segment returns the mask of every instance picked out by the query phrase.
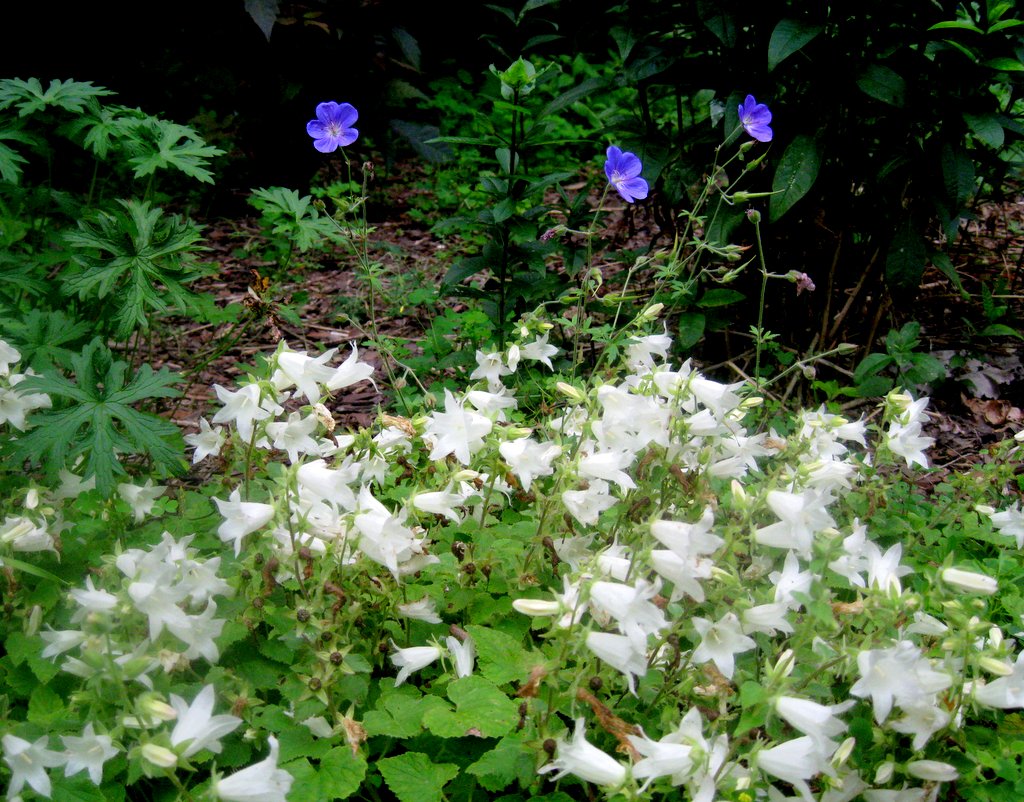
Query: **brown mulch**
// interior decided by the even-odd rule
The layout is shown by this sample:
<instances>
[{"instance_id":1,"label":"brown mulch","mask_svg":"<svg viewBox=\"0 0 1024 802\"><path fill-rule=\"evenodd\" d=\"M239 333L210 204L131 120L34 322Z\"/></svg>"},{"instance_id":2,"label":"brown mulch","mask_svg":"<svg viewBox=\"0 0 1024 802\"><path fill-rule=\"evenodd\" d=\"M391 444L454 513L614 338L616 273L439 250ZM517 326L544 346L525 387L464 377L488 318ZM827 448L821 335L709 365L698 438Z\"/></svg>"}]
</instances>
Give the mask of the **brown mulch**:
<instances>
[{"instance_id":1,"label":"brown mulch","mask_svg":"<svg viewBox=\"0 0 1024 802\"><path fill-rule=\"evenodd\" d=\"M206 228L207 260L217 264L216 274L197 283L196 289L212 293L221 307L234 303L245 305L253 319L236 343L200 371L170 412L188 430L196 430L200 415L211 416L217 405L212 386L218 384L233 390L244 365L252 364L257 355L271 353L283 338L292 349L318 353L322 348L339 347L335 365L347 356L351 344L359 345L360 359L375 365L377 386L364 382L338 392L329 406L342 427L368 427L388 401L380 355L362 346L370 334L356 322L369 320L365 287L357 274L355 259L342 251L307 261L284 276L274 276L275 264L259 260L259 227L251 219L217 221ZM954 262L973 300L965 302L938 269L927 271L915 312L928 350L955 349L965 336L961 320L976 314L983 280L991 287L1002 278L1006 303L1019 313L1024 295L1024 199L1018 197L1004 203L986 205L953 251ZM404 305L412 270L425 281L439 281L458 246L439 238L406 215L409 204L399 194L388 207L389 219L374 222L372 257L385 267L385 290L378 302L377 327L381 334L415 341L423 335L433 311ZM937 439L930 453L933 464L951 468L973 461L984 448L1009 436L1024 426L1024 376L1014 376L1010 382L995 386L995 397L975 397L966 382L933 396L928 434ZM152 339L148 361L181 372L196 364L197 356L211 352L228 335L230 325L199 325L185 319L170 322ZM630 215L615 215L609 232L619 249L640 242L658 230L654 223L630 209ZM1018 342L1005 338L989 338L980 361L998 367L1017 356ZM293 325L280 313L279 304L290 304L302 325ZM1024 314L1015 314L1007 322L1024 319ZM265 289L260 281L271 278Z\"/></svg>"}]
</instances>

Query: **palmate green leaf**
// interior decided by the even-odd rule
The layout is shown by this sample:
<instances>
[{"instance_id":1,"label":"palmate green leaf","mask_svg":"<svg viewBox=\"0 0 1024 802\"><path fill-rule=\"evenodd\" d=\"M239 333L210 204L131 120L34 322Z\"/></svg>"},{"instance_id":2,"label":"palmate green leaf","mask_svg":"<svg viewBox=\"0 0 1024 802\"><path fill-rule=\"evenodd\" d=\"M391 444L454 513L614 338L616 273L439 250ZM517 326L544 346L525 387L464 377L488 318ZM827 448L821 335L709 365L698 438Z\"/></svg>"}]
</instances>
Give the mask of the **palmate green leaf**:
<instances>
[{"instance_id":1,"label":"palmate green leaf","mask_svg":"<svg viewBox=\"0 0 1024 802\"><path fill-rule=\"evenodd\" d=\"M480 785L486 790L493 793L503 789L516 780L525 785L530 782L535 774L534 757L531 749L527 746L523 737L517 734L510 734L501 739L494 749L484 754L479 760L467 767L466 771L476 777Z\"/></svg>"},{"instance_id":2,"label":"palmate green leaf","mask_svg":"<svg viewBox=\"0 0 1024 802\"><path fill-rule=\"evenodd\" d=\"M290 240L296 249L302 252L322 247L326 241L341 241L344 235L329 217L321 215L313 205L311 195L300 196L296 190L279 187L253 190L249 203L262 212L260 223L274 234Z\"/></svg>"},{"instance_id":3,"label":"palmate green leaf","mask_svg":"<svg viewBox=\"0 0 1024 802\"><path fill-rule=\"evenodd\" d=\"M42 311L34 308L21 319L8 318L0 320L0 328L6 340L20 351L23 365L27 365L40 372L53 368L55 364L68 366L74 352L66 346L79 344L93 330L93 326L88 322L71 318L59 310ZM4 279L0 272L0 283Z\"/></svg>"},{"instance_id":4,"label":"palmate green leaf","mask_svg":"<svg viewBox=\"0 0 1024 802\"><path fill-rule=\"evenodd\" d=\"M378 761L377 766L387 785L400 802L441 802L444 786L458 774L458 766L450 763L434 764L427 754L415 752L409 752L397 756Z\"/></svg>"},{"instance_id":5,"label":"palmate green leaf","mask_svg":"<svg viewBox=\"0 0 1024 802\"><path fill-rule=\"evenodd\" d=\"M0 179L16 185L19 181L22 173L21 165L28 161L13 149L4 144L5 140L11 142L18 142L31 145L35 139L17 128L7 127L0 130Z\"/></svg>"},{"instance_id":6,"label":"palmate green leaf","mask_svg":"<svg viewBox=\"0 0 1024 802\"><path fill-rule=\"evenodd\" d=\"M101 211L79 223L79 230L65 234L66 242L73 247L72 258L80 269L65 276L62 290L67 294L78 294L81 299L113 299L115 335L124 341L137 327L148 328L147 311L163 312L169 307L168 300L184 312L189 307L191 294L184 285L201 275L192 262L201 233L196 225L175 215L165 215L162 209L143 202L121 200L113 211Z\"/></svg>"},{"instance_id":7,"label":"palmate green leaf","mask_svg":"<svg viewBox=\"0 0 1024 802\"><path fill-rule=\"evenodd\" d=\"M0 80L0 110L12 107L17 108L22 117L53 107L60 108L73 113L81 112L91 98L111 95L115 92L94 85L90 82L52 80L45 91L37 78L31 78L27 80L15 79Z\"/></svg>"},{"instance_id":8,"label":"palmate green leaf","mask_svg":"<svg viewBox=\"0 0 1024 802\"><path fill-rule=\"evenodd\" d=\"M96 476L97 488L110 493L117 477L126 474L117 454L148 455L161 470L179 472L183 467L184 443L178 426L155 415L136 410L131 405L150 398L173 398L181 394L174 385L179 378L165 369L156 372L146 364L127 380L128 364L115 358L98 336L72 360L75 381L54 372L26 378L21 385L28 392L49 394L53 409L34 412L31 418L33 429L6 445L16 459L41 463L53 477L80 455L84 458L83 479Z\"/></svg>"},{"instance_id":9,"label":"palmate green leaf","mask_svg":"<svg viewBox=\"0 0 1024 802\"><path fill-rule=\"evenodd\" d=\"M517 704L509 698L485 678L475 675L455 680L448 686L447 695L455 704L454 712L447 707L438 707L427 712L423 717L423 723L431 733L443 738L457 738L472 735L479 737L499 737L510 732L518 720Z\"/></svg>"},{"instance_id":10,"label":"palmate green leaf","mask_svg":"<svg viewBox=\"0 0 1024 802\"><path fill-rule=\"evenodd\" d=\"M207 169L210 159L224 153L221 149L207 145L192 128L149 116L128 124L135 152L128 160L133 169L136 179L148 176L161 169L176 169L204 183L213 184L213 174Z\"/></svg>"}]
</instances>

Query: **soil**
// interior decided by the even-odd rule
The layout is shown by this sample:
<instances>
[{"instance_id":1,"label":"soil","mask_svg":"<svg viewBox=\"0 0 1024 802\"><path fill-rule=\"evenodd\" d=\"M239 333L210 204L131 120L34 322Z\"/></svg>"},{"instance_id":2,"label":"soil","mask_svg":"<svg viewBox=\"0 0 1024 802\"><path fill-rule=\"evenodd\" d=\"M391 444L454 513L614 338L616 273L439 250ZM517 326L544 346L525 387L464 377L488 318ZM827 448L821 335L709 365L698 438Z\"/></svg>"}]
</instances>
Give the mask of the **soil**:
<instances>
[{"instance_id":1,"label":"soil","mask_svg":"<svg viewBox=\"0 0 1024 802\"><path fill-rule=\"evenodd\" d=\"M346 253L321 254L285 277L275 276L275 264L260 259L260 229L254 217L214 221L204 230L210 250L203 259L216 265L216 273L193 286L215 295L218 305L243 304L253 317L239 339L197 373L183 397L168 411L186 430L195 431L201 415L209 416L216 407L213 384L233 389L242 369L259 355L273 351L282 337L292 349L317 353L324 348L339 347L338 362L357 344L361 360L375 364L376 387L365 381L337 393L331 410L342 427L368 427L388 400L380 354L362 346L369 334L355 321L368 319L365 287L357 276L355 260ZM972 462L989 445L1004 439L1024 427L1024 369L1019 358L1019 340L1012 337L972 337L970 327L980 320L979 301L983 285L1002 287L1000 302L1009 308L1000 321L1024 320L1021 270L1024 265L1024 196L1018 195L1005 202L985 205L953 251L954 263L972 300L964 300L943 273L931 267L926 273L913 316L922 323L923 346L946 360L960 353L971 360L953 373L958 378L933 389L928 434L937 440L930 453L933 464L949 469ZM384 218L373 222L374 258L385 266L385 287L375 320L381 334L416 341L428 327L431 310L403 304L412 280L439 282L459 244L439 237L409 215L415 183L408 180L374 211ZM232 335L230 325L200 325L182 319L162 328L152 340L149 363L183 372ZM606 238L617 248L639 245L658 228L634 208L613 213ZM730 362L701 366L711 377L734 382L745 368ZM869 412L875 402L859 399L845 404L853 416ZM299 319L290 322L279 306L284 303L293 308Z\"/></svg>"}]
</instances>

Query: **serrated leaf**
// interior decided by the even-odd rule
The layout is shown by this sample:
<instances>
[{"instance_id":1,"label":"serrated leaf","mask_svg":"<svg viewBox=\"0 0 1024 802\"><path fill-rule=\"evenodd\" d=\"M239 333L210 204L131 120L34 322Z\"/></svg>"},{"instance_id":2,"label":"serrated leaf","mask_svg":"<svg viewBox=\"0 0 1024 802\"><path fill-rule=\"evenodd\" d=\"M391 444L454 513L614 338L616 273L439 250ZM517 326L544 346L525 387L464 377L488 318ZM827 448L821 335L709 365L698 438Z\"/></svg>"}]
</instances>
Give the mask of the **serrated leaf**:
<instances>
[{"instance_id":1,"label":"serrated leaf","mask_svg":"<svg viewBox=\"0 0 1024 802\"><path fill-rule=\"evenodd\" d=\"M378 761L377 766L387 785L400 802L441 802L443 787L458 774L458 766L450 763L434 764L426 754L415 752L409 752L398 756Z\"/></svg>"},{"instance_id":2,"label":"serrated leaf","mask_svg":"<svg viewBox=\"0 0 1024 802\"><path fill-rule=\"evenodd\" d=\"M5 649L13 665L18 666L31 656L38 656L42 648L42 642L37 638L29 636L21 632L12 632L4 642Z\"/></svg>"},{"instance_id":3,"label":"serrated leaf","mask_svg":"<svg viewBox=\"0 0 1024 802\"><path fill-rule=\"evenodd\" d=\"M508 634L494 629L478 625L471 625L466 628L472 637L476 648L479 671L481 675L496 685L517 680L524 681L528 676L533 665L542 661L524 648L520 641Z\"/></svg>"},{"instance_id":4,"label":"serrated leaf","mask_svg":"<svg viewBox=\"0 0 1024 802\"><path fill-rule=\"evenodd\" d=\"M108 802L112 799L123 799L123 794L108 796L86 776L82 774L71 777L65 777L62 772L54 771L52 775L52 798L64 802Z\"/></svg>"},{"instance_id":5,"label":"serrated leaf","mask_svg":"<svg viewBox=\"0 0 1024 802\"><path fill-rule=\"evenodd\" d=\"M148 117L133 126L136 155L132 155L128 160L133 169L136 178L146 177L162 169L176 169L203 183L213 184L213 175L208 168L210 159L224 153L221 149L206 145L193 129L153 117Z\"/></svg>"},{"instance_id":6,"label":"serrated leaf","mask_svg":"<svg viewBox=\"0 0 1024 802\"><path fill-rule=\"evenodd\" d=\"M479 784L486 790L493 793L503 789L516 780L525 785L530 781L535 771L533 754L525 745L522 736L511 734L502 738L494 748L475 762L466 768L466 772L475 776Z\"/></svg>"},{"instance_id":7,"label":"serrated leaf","mask_svg":"<svg viewBox=\"0 0 1024 802\"><path fill-rule=\"evenodd\" d=\"M354 755L350 747L342 746L333 749L322 758L319 766L320 792L327 799L346 799L359 789L367 771L367 763L361 755Z\"/></svg>"},{"instance_id":8,"label":"serrated leaf","mask_svg":"<svg viewBox=\"0 0 1024 802\"><path fill-rule=\"evenodd\" d=\"M773 191L769 204L769 211L772 221L776 221L780 218L810 190L816 180L821 164L821 152L815 138L805 135L798 135L789 145L781 158L774 175L772 187Z\"/></svg>"},{"instance_id":9,"label":"serrated leaf","mask_svg":"<svg viewBox=\"0 0 1024 802\"><path fill-rule=\"evenodd\" d=\"M54 409L35 411L30 418L34 428L7 446L19 459L41 462L52 476L70 464L71 457L85 456L84 480L94 475L101 492L111 492L115 477L125 473L117 454L148 454L163 470L180 470L183 465L184 442L177 425L152 414L139 411L128 405L153 397L177 397L181 392L173 386L179 378L163 367L158 373L145 365L126 383L127 363L114 359L110 350L97 337L72 360L75 382L55 372L28 377L22 383L24 391L49 394Z\"/></svg>"},{"instance_id":10,"label":"serrated leaf","mask_svg":"<svg viewBox=\"0 0 1024 802\"><path fill-rule=\"evenodd\" d=\"M0 110L12 107L17 108L22 117L53 107L76 113L81 112L91 98L114 94L112 91L95 86L90 82L52 80L45 91L37 78L31 78L27 80L15 79L0 80Z\"/></svg>"},{"instance_id":11,"label":"serrated leaf","mask_svg":"<svg viewBox=\"0 0 1024 802\"><path fill-rule=\"evenodd\" d=\"M906 82L900 75L890 68L880 64L874 64L868 66L860 75L856 82L858 87L867 95L895 107L903 107L905 103Z\"/></svg>"},{"instance_id":12,"label":"serrated leaf","mask_svg":"<svg viewBox=\"0 0 1024 802\"><path fill-rule=\"evenodd\" d=\"M28 707L28 720L34 724L45 725L53 723L64 714L65 708L62 698L54 691L45 685L38 685L31 694Z\"/></svg>"},{"instance_id":13,"label":"serrated leaf","mask_svg":"<svg viewBox=\"0 0 1024 802\"><path fill-rule=\"evenodd\" d=\"M110 211L100 211L79 223L79 229L64 235L72 250L72 257L79 269L64 276L63 292L106 303L109 298L114 310L115 336L124 341L137 327L148 328L147 311L163 312L169 308L168 300L182 311L188 309L190 292L183 286L201 275L194 265L194 255L203 249L196 245L201 237L198 227L177 215L167 215L158 207L151 207L145 202L120 200L117 208Z\"/></svg>"},{"instance_id":14,"label":"serrated leaf","mask_svg":"<svg viewBox=\"0 0 1024 802\"><path fill-rule=\"evenodd\" d=\"M821 33L824 27L798 20L789 19L782 19L776 26L771 36L768 51L768 72L774 70L776 66L791 55L797 52Z\"/></svg>"},{"instance_id":15,"label":"serrated leaf","mask_svg":"<svg viewBox=\"0 0 1024 802\"><path fill-rule=\"evenodd\" d=\"M375 710L367 711L363 717L363 726L369 736L384 735L395 738L413 738L422 731L424 715L431 710L440 707L446 707L445 700L435 696L421 696L415 688L404 686L397 688L384 686L381 697Z\"/></svg>"},{"instance_id":16,"label":"serrated leaf","mask_svg":"<svg viewBox=\"0 0 1024 802\"><path fill-rule=\"evenodd\" d=\"M471 675L448 684L447 695L455 704L454 712L446 707L438 707L427 712L423 717L423 725L434 734L444 738L455 738L473 735L480 737L497 737L507 734L518 721L517 704L496 688L494 684L481 676Z\"/></svg>"}]
</instances>

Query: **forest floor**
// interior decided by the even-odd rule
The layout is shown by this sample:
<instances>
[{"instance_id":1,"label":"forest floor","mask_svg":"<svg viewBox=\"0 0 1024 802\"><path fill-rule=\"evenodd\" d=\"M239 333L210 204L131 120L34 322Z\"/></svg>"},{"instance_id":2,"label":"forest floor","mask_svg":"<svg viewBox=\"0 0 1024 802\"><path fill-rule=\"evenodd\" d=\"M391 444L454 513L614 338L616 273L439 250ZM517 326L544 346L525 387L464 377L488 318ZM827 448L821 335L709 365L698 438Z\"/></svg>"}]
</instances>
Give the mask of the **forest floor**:
<instances>
[{"instance_id":1,"label":"forest floor","mask_svg":"<svg viewBox=\"0 0 1024 802\"><path fill-rule=\"evenodd\" d=\"M285 277L275 276L275 263L264 258L256 217L214 221L206 227L207 262L215 263L216 271L196 286L215 295L220 305L240 304L248 308L252 320L235 343L196 374L171 414L186 430L196 430L200 416L211 416L217 405L213 384L230 388L257 355L273 352L282 337L292 349L316 353L325 348L340 348L334 363L348 355L351 343L359 346L360 359L378 366L376 385L364 381L337 394L332 411L341 425L354 428L369 426L388 399L380 355L362 346L370 335L358 321L368 321L367 293L353 259L344 253L320 254ZM1012 435L1024 426L1024 369L1020 357L1020 339L1009 337L971 338L960 306L963 302L940 271L928 269L913 314L922 325L923 349L946 361L958 352L967 357L956 382L945 382L931 400L929 434L937 440L930 453L933 464L951 469L974 462L989 445ZM374 221L372 257L384 266L384 292L377 302L376 327L382 335L416 341L423 337L438 307L406 303L412 289L441 279L451 262L458 243L434 235L427 226L409 217L409 204L400 197L389 205L388 219ZM954 250L954 261L976 308L983 284L1003 287L994 303L1007 306L1002 322L1024 321L1024 196L1019 195L1006 202L984 206ZM197 356L215 349L229 333L229 324L201 325L184 321L156 332L148 359L152 365L183 372L196 364ZM633 222L612 214L610 235L621 243L635 232ZM736 381L736 367L697 365L719 380ZM868 399L844 400L844 406L854 418L870 411L874 402ZM971 351L955 346L959 333L974 344ZM291 316L281 313L281 303L295 312ZM458 298L447 302L458 308Z\"/></svg>"}]
</instances>

